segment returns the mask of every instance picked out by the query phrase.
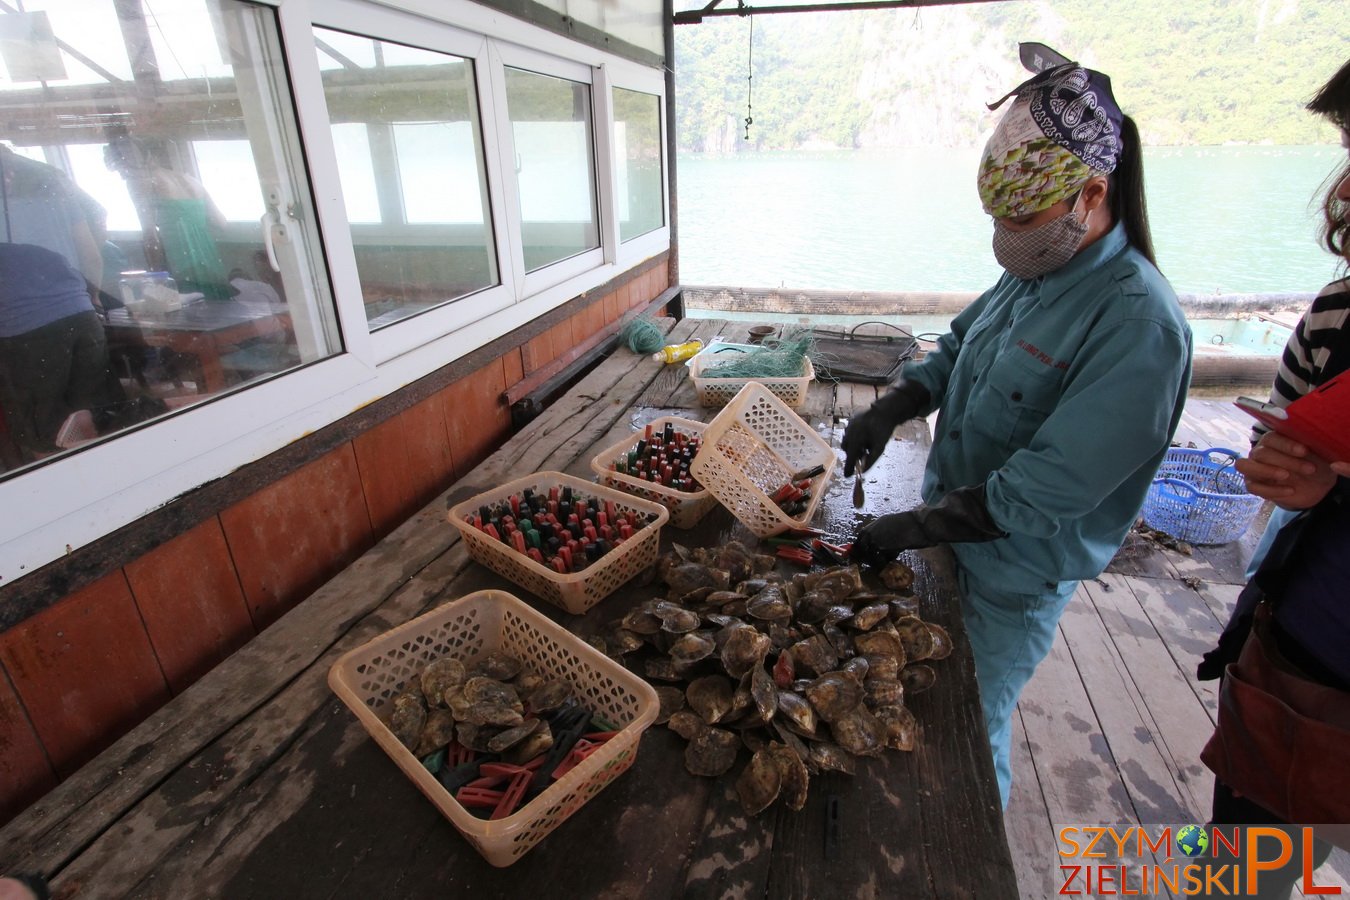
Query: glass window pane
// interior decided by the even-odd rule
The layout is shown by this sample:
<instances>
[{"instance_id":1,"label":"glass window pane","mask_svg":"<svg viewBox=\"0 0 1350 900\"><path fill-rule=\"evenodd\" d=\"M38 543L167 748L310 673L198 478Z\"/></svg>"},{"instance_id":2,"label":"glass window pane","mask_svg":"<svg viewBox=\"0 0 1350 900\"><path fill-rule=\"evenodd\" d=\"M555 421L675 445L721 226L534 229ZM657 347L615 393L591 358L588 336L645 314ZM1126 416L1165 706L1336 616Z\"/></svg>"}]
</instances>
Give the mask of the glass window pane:
<instances>
[{"instance_id":1,"label":"glass window pane","mask_svg":"<svg viewBox=\"0 0 1350 900\"><path fill-rule=\"evenodd\" d=\"M456 56L315 28L316 43L369 327L374 330L499 283L490 218L472 62Z\"/></svg>"},{"instance_id":2,"label":"glass window pane","mask_svg":"<svg viewBox=\"0 0 1350 900\"><path fill-rule=\"evenodd\" d=\"M519 185L525 267L528 272L599 246L599 232L596 211L590 85L510 68L505 71L509 113L513 128Z\"/></svg>"},{"instance_id":3,"label":"glass window pane","mask_svg":"<svg viewBox=\"0 0 1350 900\"><path fill-rule=\"evenodd\" d=\"M8 79L0 80L0 171L0 474L13 471L337 351L340 345L315 234L298 211L310 207L291 104L274 100L288 95L274 9L232 0L187 0L154 6L117 0L32 0L22 12L0 7L5 33L23 37L5 42L3 53Z\"/></svg>"},{"instance_id":4,"label":"glass window pane","mask_svg":"<svg viewBox=\"0 0 1350 900\"><path fill-rule=\"evenodd\" d=\"M617 191L620 240L625 241L661 227L664 223L662 158L660 136L660 97L626 89L614 89L614 134L617 165Z\"/></svg>"}]
</instances>

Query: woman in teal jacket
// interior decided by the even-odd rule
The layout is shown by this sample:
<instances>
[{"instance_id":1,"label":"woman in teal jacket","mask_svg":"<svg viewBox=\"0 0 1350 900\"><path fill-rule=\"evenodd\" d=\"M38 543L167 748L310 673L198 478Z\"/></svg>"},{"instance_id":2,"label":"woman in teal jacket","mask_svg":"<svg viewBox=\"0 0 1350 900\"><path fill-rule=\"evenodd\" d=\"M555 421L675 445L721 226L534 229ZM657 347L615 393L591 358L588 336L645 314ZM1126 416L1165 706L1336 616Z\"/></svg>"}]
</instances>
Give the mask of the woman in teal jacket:
<instances>
[{"instance_id":1,"label":"woman in teal jacket","mask_svg":"<svg viewBox=\"0 0 1350 900\"><path fill-rule=\"evenodd\" d=\"M921 361L908 364L893 390L848 424L843 441L846 475L869 468L884 450L898 423L941 409L923 483L924 507L880 517L861 530L854 545L855 559L880 566L903 550L950 543L956 556L963 608L1003 803L1009 795L1011 716L1023 687L1052 645L1059 617L1079 581L1101 573L1133 524L1180 419L1190 378L1191 334L1171 288L1155 266L1144 201L1140 141L1135 124L1118 110L1107 76L1066 61L1046 69L1007 95L1016 98L986 146L978 181L984 207L994 220L994 254L1007 273L952 322L951 329Z\"/></svg>"}]
</instances>

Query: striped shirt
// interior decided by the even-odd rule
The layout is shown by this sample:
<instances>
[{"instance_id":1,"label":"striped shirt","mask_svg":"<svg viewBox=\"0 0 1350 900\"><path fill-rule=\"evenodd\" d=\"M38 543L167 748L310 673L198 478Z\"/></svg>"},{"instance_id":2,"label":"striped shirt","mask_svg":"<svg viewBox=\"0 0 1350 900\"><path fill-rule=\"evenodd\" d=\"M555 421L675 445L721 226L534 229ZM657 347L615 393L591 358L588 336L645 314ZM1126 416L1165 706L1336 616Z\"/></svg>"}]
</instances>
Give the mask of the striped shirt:
<instances>
[{"instance_id":1,"label":"striped shirt","mask_svg":"<svg viewBox=\"0 0 1350 900\"><path fill-rule=\"evenodd\" d=\"M1270 402L1282 409L1337 373L1325 371L1335 347L1343 338L1342 332L1350 318L1350 277L1329 284L1319 293L1295 327L1286 345L1271 391ZM1254 444L1267 429L1258 425L1253 429L1252 438Z\"/></svg>"}]
</instances>

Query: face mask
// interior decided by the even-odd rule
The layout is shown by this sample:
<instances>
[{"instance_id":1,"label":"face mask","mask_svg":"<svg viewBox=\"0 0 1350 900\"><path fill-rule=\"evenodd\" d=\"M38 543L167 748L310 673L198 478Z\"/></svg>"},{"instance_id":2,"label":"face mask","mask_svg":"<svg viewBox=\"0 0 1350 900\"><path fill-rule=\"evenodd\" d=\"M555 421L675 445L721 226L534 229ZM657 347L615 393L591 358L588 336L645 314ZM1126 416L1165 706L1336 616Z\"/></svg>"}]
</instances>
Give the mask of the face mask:
<instances>
[{"instance_id":1,"label":"face mask","mask_svg":"<svg viewBox=\"0 0 1350 900\"><path fill-rule=\"evenodd\" d=\"M1087 223L1079 220L1076 214L1077 204L1075 200L1074 209L1030 231L1013 231L996 219L994 223L993 249L997 262L1011 274L1021 279L1031 279L1057 270L1074 256L1088 229Z\"/></svg>"}]
</instances>

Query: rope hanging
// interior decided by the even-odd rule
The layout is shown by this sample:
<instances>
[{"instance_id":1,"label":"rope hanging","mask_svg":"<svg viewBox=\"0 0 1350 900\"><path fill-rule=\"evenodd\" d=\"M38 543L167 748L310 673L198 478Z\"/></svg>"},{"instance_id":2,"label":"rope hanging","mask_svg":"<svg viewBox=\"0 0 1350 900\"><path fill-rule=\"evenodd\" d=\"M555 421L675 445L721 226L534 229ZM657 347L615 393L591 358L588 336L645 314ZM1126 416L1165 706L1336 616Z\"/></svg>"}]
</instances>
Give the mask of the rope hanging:
<instances>
[{"instance_id":1,"label":"rope hanging","mask_svg":"<svg viewBox=\"0 0 1350 900\"><path fill-rule=\"evenodd\" d=\"M748 141L750 137L750 127L753 122L751 110L753 67L753 37L754 21L753 16L749 16L750 21L747 69L747 115L744 120L745 126L745 140ZM738 4L741 9L745 9L744 0L738 0Z\"/></svg>"}]
</instances>

